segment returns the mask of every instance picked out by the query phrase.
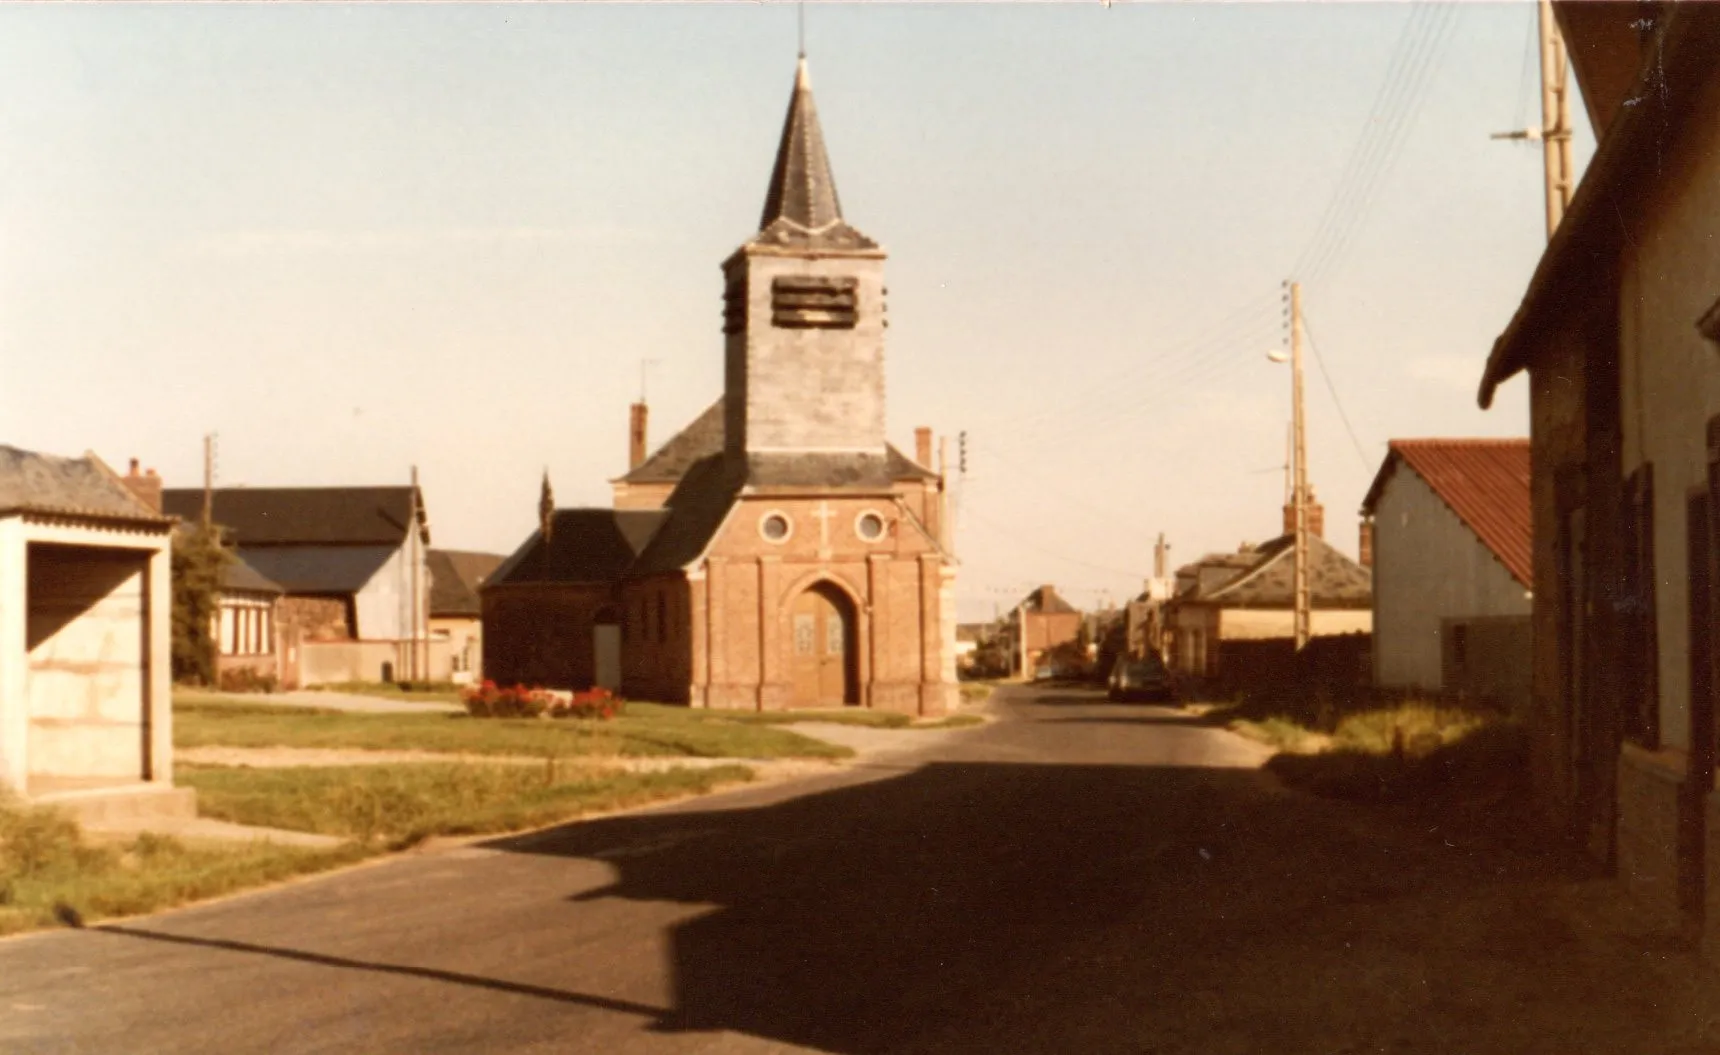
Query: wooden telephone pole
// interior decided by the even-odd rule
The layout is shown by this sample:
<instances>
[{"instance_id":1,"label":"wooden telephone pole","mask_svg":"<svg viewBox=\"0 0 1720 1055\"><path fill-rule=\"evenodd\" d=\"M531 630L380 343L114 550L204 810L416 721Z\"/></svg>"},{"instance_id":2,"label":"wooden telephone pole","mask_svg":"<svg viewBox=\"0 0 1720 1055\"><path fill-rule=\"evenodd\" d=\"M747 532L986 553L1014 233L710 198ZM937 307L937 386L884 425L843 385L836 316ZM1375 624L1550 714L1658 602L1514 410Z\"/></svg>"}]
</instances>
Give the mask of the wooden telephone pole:
<instances>
[{"instance_id":1,"label":"wooden telephone pole","mask_svg":"<svg viewBox=\"0 0 1720 1055\"><path fill-rule=\"evenodd\" d=\"M1291 323L1291 350L1293 417L1293 500L1294 512L1293 626L1294 646L1298 652L1306 646L1311 632L1311 602L1308 569L1308 493L1304 401L1301 304L1299 282L1289 284Z\"/></svg>"},{"instance_id":2,"label":"wooden telephone pole","mask_svg":"<svg viewBox=\"0 0 1720 1055\"><path fill-rule=\"evenodd\" d=\"M1569 66L1563 39L1554 17L1550 0L1539 0L1538 8L1542 89L1543 145L1545 180L1547 234L1550 239L1569 205L1574 183L1572 161L1568 75Z\"/></svg>"},{"instance_id":3,"label":"wooden telephone pole","mask_svg":"<svg viewBox=\"0 0 1720 1055\"><path fill-rule=\"evenodd\" d=\"M1494 134L1493 139L1540 140L1543 148L1546 233L1549 240L1561 221L1573 194L1575 179L1572 157L1568 58L1565 45L1552 10L1551 0L1538 0L1538 18L1542 116L1541 127Z\"/></svg>"}]
</instances>

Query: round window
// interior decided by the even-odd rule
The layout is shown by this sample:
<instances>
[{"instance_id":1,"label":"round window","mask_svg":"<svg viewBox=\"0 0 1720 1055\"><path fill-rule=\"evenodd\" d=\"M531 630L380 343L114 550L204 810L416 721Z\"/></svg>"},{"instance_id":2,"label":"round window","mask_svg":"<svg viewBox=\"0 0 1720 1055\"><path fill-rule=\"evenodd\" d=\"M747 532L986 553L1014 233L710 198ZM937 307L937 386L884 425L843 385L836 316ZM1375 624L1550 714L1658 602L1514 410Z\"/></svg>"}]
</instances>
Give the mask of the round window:
<instances>
[{"instance_id":1,"label":"round window","mask_svg":"<svg viewBox=\"0 0 1720 1055\"><path fill-rule=\"evenodd\" d=\"M760 533L767 540L773 542L782 542L789 536L791 528L789 520L783 513L773 512L764 516L760 522Z\"/></svg>"},{"instance_id":2,"label":"round window","mask_svg":"<svg viewBox=\"0 0 1720 1055\"><path fill-rule=\"evenodd\" d=\"M867 541L875 541L883 537L885 530L885 523L882 517L877 513L868 511L860 515L856 521L856 531L860 538Z\"/></svg>"}]
</instances>

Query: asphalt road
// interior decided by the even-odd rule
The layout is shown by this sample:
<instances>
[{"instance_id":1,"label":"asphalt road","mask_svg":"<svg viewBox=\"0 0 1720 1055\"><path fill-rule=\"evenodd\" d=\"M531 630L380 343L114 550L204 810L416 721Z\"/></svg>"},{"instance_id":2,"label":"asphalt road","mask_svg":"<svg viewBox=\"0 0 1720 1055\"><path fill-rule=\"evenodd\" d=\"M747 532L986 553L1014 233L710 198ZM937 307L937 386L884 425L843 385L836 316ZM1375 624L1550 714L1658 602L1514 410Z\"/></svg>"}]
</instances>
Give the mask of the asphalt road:
<instances>
[{"instance_id":1,"label":"asphalt road","mask_svg":"<svg viewBox=\"0 0 1720 1055\"><path fill-rule=\"evenodd\" d=\"M1403 835L1348 808L1280 790L1256 768L1263 750L1163 707L1107 705L1090 692L1014 690L993 704L1001 720L907 756L790 784L757 788L478 846L424 853L330 877L118 925L0 941L1 1052L1039 1052L1637 1051L1642 1031L1669 1041L1652 1050L1714 1050L1673 1045L1667 987L1569 923L1583 885L1535 860L1451 846L1437 836Z\"/></svg>"}]
</instances>

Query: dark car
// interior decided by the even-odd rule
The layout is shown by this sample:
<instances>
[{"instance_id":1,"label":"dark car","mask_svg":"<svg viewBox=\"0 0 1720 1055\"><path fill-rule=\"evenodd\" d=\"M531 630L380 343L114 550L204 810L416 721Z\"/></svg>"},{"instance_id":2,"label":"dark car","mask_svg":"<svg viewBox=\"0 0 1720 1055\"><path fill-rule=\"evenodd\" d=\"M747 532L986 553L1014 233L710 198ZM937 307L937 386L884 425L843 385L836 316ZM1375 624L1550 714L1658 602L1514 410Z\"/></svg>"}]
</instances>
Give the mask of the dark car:
<instances>
[{"instance_id":1,"label":"dark car","mask_svg":"<svg viewBox=\"0 0 1720 1055\"><path fill-rule=\"evenodd\" d=\"M1120 658L1114 666L1108 685L1108 698L1113 701L1145 700L1168 701L1174 698L1170 674L1162 660L1154 654L1142 658Z\"/></svg>"}]
</instances>

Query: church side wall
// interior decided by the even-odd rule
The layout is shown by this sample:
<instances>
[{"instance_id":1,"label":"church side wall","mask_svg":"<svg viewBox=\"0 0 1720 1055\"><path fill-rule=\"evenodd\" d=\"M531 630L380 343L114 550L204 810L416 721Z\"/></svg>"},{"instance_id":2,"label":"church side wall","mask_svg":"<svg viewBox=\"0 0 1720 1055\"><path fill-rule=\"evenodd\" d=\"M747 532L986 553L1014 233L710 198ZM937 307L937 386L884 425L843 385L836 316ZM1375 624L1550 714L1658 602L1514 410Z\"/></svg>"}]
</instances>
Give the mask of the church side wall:
<instances>
[{"instance_id":1,"label":"church side wall","mask_svg":"<svg viewBox=\"0 0 1720 1055\"><path fill-rule=\"evenodd\" d=\"M497 585L483 590L483 668L486 678L504 685L521 684L551 688L577 690L591 688L596 674L592 634L598 611L610 601L610 588L602 585L560 584Z\"/></svg>"},{"instance_id":2,"label":"church side wall","mask_svg":"<svg viewBox=\"0 0 1720 1055\"><path fill-rule=\"evenodd\" d=\"M692 681L693 621L696 615L687 578L678 573L630 581L621 586L619 612L622 626L622 695L628 698L661 702L690 703L689 687Z\"/></svg>"}]
</instances>

